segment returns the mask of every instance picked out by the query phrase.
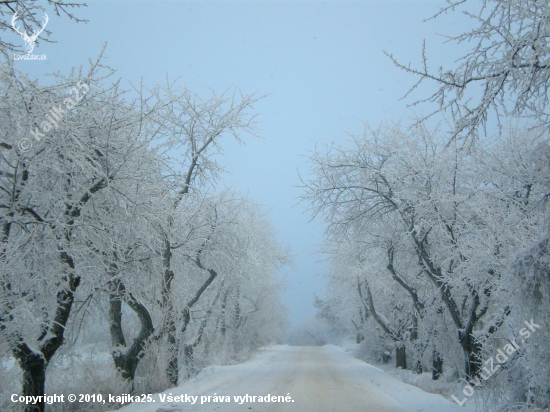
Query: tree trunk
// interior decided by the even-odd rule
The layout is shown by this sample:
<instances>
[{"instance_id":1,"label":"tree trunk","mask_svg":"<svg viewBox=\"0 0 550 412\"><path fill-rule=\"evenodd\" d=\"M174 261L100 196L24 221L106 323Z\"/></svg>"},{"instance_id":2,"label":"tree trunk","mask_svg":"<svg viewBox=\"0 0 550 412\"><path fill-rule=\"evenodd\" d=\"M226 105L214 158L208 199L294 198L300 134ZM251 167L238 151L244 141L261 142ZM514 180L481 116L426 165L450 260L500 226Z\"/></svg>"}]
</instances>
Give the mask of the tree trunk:
<instances>
[{"instance_id":1,"label":"tree trunk","mask_svg":"<svg viewBox=\"0 0 550 412\"><path fill-rule=\"evenodd\" d=\"M459 341L463 349L465 357L465 373L468 380L473 379L477 374L481 368L481 355L482 345L476 340L472 334L472 329L474 328L470 328L466 330L459 330Z\"/></svg>"},{"instance_id":2,"label":"tree trunk","mask_svg":"<svg viewBox=\"0 0 550 412\"><path fill-rule=\"evenodd\" d=\"M359 310L359 316L360 320L359 325L357 328L357 343L360 344L365 338L364 330L366 322L368 318L369 312L365 309L364 312L362 307L360 307Z\"/></svg>"},{"instance_id":3,"label":"tree trunk","mask_svg":"<svg viewBox=\"0 0 550 412\"><path fill-rule=\"evenodd\" d=\"M22 394L25 396L42 396L45 392L45 381L47 364L42 356L33 352L18 356L19 364L23 372L23 377ZM24 411L27 412L43 412L45 406L43 400L34 404L26 404Z\"/></svg>"},{"instance_id":4,"label":"tree trunk","mask_svg":"<svg viewBox=\"0 0 550 412\"><path fill-rule=\"evenodd\" d=\"M189 378L195 375L196 371L194 363L194 346L192 345L185 345L184 350L184 357L186 369L186 377Z\"/></svg>"},{"instance_id":5,"label":"tree trunk","mask_svg":"<svg viewBox=\"0 0 550 412\"><path fill-rule=\"evenodd\" d=\"M413 371L416 375L417 374L421 375L423 372L422 362L421 359L415 359L414 367Z\"/></svg>"},{"instance_id":6,"label":"tree trunk","mask_svg":"<svg viewBox=\"0 0 550 412\"><path fill-rule=\"evenodd\" d=\"M74 294L81 281L80 277L69 275L66 278L67 284L67 288L60 291L57 295L57 307L55 316L51 325L44 329L41 336L39 337L38 342L42 341L39 347L39 352L32 350L22 339L13 350L14 357L18 360L20 366L23 372L23 384L21 396L43 396L45 389L46 371L49 361L58 349L62 346L64 338L65 326L68 320L74 300ZM25 412L44 412L44 402L40 402L34 405L26 405ZM71 257L63 251L62 255L74 270L74 264Z\"/></svg>"},{"instance_id":7,"label":"tree trunk","mask_svg":"<svg viewBox=\"0 0 550 412\"><path fill-rule=\"evenodd\" d=\"M470 292L471 300L467 315L466 321L464 321L462 313L452 295L452 286L446 282L440 268L436 268L430 258L429 254L421 241L416 238L416 234L413 231L412 236L416 246L416 250L421 263L425 270L424 272L440 291L441 297L446 306L453 321L458 330L458 340L463 349L465 357L465 373L468 379L473 379L477 374L481 368L481 356L482 346L481 342L475 339L472 335L475 327L479 321L486 313L489 307L489 301L491 297L491 286L484 287L482 291L487 300L478 312L477 309L481 303L478 291L473 288ZM484 333L485 337L491 335L497 331L503 323L506 316L510 314L511 310L508 305L504 310L503 314L500 319L489 326ZM489 274L494 274L493 270L489 269Z\"/></svg>"},{"instance_id":8,"label":"tree trunk","mask_svg":"<svg viewBox=\"0 0 550 412\"><path fill-rule=\"evenodd\" d=\"M115 367L121 375L123 379L130 383L131 387L130 389L130 393L133 393L134 389L134 384L135 372L137 368L140 359L136 356L127 356L118 351L114 351L112 355L114 361Z\"/></svg>"},{"instance_id":9,"label":"tree trunk","mask_svg":"<svg viewBox=\"0 0 550 412\"><path fill-rule=\"evenodd\" d=\"M220 314L218 319L218 323L216 327L216 331L219 327L222 336L226 336L226 326L225 313L228 295L230 291L230 287L228 287L225 292L222 301Z\"/></svg>"},{"instance_id":10,"label":"tree trunk","mask_svg":"<svg viewBox=\"0 0 550 412\"><path fill-rule=\"evenodd\" d=\"M167 350L167 364L165 372L168 380L172 385L176 386L178 382L178 343L176 337L176 328L173 316L173 306L171 288L171 284L174 278L174 273L171 269L171 261L172 255L171 248L172 246L166 233L164 233L162 256L163 273L164 281L162 293L162 300L164 319L163 332L166 336Z\"/></svg>"},{"instance_id":11,"label":"tree trunk","mask_svg":"<svg viewBox=\"0 0 550 412\"><path fill-rule=\"evenodd\" d=\"M434 349L432 355L432 380L437 380L442 376L443 372L443 359L440 354L436 349Z\"/></svg>"},{"instance_id":12,"label":"tree trunk","mask_svg":"<svg viewBox=\"0 0 550 412\"><path fill-rule=\"evenodd\" d=\"M396 353L396 368L408 369L407 368L406 353L406 349L404 344L398 344L395 349Z\"/></svg>"},{"instance_id":13,"label":"tree trunk","mask_svg":"<svg viewBox=\"0 0 550 412\"><path fill-rule=\"evenodd\" d=\"M473 379L477 374L481 368L480 351L480 345L475 344L472 350L466 352L465 366L465 370L469 379Z\"/></svg>"},{"instance_id":14,"label":"tree trunk","mask_svg":"<svg viewBox=\"0 0 550 412\"><path fill-rule=\"evenodd\" d=\"M358 326L353 319L354 318L350 319L356 330L356 344L360 344L364 339L364 327L361 316L362 316L361 311L362 310L359 311L360 315L360 322Z\"/></svg>"},{"instance_id":15,"label":"tree trunk","mask_svg":"<svg viewBox=\"0 0 550 412\"><path fill-rule=\"evenodd\" d=\"M130 383L132 393L134 390L134 384L135 372L139 362L143 355L143 349L148 338L153 334L154 330L151 316L148 311L140 302L136 300L132 294L127 292L124 285L118 278L109 282L110 291L109 296L109 322L112 345L115 348L121 348L122 350L115 349L112 354L116 369L121 374L122 378ZM130 347L127 347L122 327L122 298L126 303L137 315L139 319L141 327L139 333L134 339Z\"/></svg>"},{"instance_id":16,"label":"tree trunk","mask_svg":"<svg viewBox=\"0 0 550 412\"><path fill-rule=\"evenodd\" d=\"M241 320L241 316L240 297L240 287L238 284L236 287L235 296L235 300L233 318L233 323L236 327L240 324Z\"/></svg>"},{"instance_id":17,"label":"tree trunk","mask_svg":"<svg viewBox=\"0 0 550 412\"><path fill-rule=\"evenodd\" d=\"M366 280L364 281L368 306L365 303L365 308L369 310L370 313L386 334L387 333L395 344L396 358L396 368L407 369L406 353L406 349L402 339L403 339L401 332L397 332L392 329L385 319L376 312L370 289ZM361 286L358 278L358 293L363 303L364 301Z\"/></svg>"},{"instance_id":18,"label":"tree trunk","mask_svg":"<svg viewBox=\"0 0 550 412\"><path fill-rule=\"evenodd\" d=\"M424 347L422 343L418 343L418 316L415 312L413 315L413 324L411 330L410 337L410 341L413 345L414 364L413 369L413 373L421 375L423 371L422 364L422 356Z\"/></svg>"},{"instance_id":19,"label":"tree trunk","mask_svg":"<svg viewBox=\"0 0 550 412\"><path fill-rule=\"evenodd\" d=\"M177 342L175 336L175 329L174 331L170 328L168 332L167 340L168 348L168 359L167 363L166 372L167 378L171 385L177 386L179 377L178 361L178 357Z\"/></svg>"}]
</instances>

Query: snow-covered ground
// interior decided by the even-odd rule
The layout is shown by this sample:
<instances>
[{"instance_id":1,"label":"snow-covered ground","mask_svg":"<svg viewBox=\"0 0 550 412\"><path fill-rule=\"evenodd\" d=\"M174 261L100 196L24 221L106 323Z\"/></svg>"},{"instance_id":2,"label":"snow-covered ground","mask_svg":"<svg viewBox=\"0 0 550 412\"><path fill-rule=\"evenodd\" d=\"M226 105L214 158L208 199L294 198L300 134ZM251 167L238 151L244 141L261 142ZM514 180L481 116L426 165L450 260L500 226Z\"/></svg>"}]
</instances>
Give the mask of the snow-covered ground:
<instances>
[{"instance_id":1,"label":"snow-covered ground","mask_svg":"<svg viewBox=\"0 0 550 412\"><path fill-rule=\"evenodd\" d=\"M175 388L151 396L148 400L156 402L133 403L122 408L119 412L218 411L289 411L312 412L337 411L408 412L475 412L474 404L461 407L439 395L427 393L418 388L404 383L380 369L354 358L340 347L329 345L321 347L299 347L279 345L265 348L251 360L240 365L208 367L195 378ZM169 397L181 397L169 402Z\"/></svg>"}]
</instances>

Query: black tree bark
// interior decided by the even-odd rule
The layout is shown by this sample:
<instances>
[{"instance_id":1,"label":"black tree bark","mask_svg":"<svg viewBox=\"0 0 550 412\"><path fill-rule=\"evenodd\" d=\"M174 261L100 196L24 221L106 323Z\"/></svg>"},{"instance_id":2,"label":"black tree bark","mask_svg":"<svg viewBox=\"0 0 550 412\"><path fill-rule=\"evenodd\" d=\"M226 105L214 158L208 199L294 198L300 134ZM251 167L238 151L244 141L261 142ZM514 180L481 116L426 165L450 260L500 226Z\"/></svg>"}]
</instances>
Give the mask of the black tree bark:
<instances>
[{"instance_id":1,"label":"black tree bark","mask_svg":"<svg viewBox=\"0 0 550 412\"><path fill-rule=\"evenodd\" d=\"M407 368L406 350L405 345L401 344L397 344L395 349L396 353L396 368L408 369Z\"/></svg>"},{"instance_id":2,"label":"black tree bark","mask_svg":"<svg viewBox=\"0 0 550 412\"><path fill-rule=\"evenodd\" d=\"M112 354L116 369L120 372L121 376L130 383L132 393L134 389L134 383L135 373L140 360L144 354L143 350L148 339L153 334L154 329L151 317L148 310L130 293L126 291L124 284L118 279L110 281L109 305L110 331L113 348L124 348L124 350L119 350L115 349ZM134 338L130 347L127 347L122 327L122 300L137 314L141 327L139 333Z\"/></svg>"},{"instance_id":3,"label":"black tree bark","mask_svg":"<svg viewBox=\"0 0 550 412\"><path fill-rule=\"evenodd\" d=\"M437 380L442 376L443 372L443 359L440 354L435 348L432 353L432 380Z\"/></svg>"}]
</instances>

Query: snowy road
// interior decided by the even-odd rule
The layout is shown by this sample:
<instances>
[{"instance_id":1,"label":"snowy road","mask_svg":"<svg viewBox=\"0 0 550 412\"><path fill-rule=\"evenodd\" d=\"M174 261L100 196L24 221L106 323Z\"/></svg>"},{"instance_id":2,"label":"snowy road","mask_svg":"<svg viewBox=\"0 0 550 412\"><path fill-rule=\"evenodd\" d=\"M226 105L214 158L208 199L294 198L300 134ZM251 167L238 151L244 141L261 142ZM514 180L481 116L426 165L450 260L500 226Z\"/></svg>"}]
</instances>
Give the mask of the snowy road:
<instances>
[{"instance_id":1,"label":"snowy road","mask_svg":"<svg viewBox=\"0 0 550 412\"><path fill-rule=\"evenodd\" d=\"M294 347L282 345L267 348L248 362L239 365L207 368L195 379L163 393L172 396L185 395L196 396L196 403L182 402L161 402L161 394L152 395L156 403L128 405L119 411L126 412L189 411L242 411L327 412L331 411L362 412L428 412L467 411L471 408L462 408L440 396L424 392L413 386L407 385L379 369L354 358L337 346L311 347ZM291 395L293 402L283 403L249 402L239 403L245 394L258 397ZM210 402L201 403L201 397L211 396ZM225 398L225 402L213 402L220 397Z\"/></svg>"}]
</instances>

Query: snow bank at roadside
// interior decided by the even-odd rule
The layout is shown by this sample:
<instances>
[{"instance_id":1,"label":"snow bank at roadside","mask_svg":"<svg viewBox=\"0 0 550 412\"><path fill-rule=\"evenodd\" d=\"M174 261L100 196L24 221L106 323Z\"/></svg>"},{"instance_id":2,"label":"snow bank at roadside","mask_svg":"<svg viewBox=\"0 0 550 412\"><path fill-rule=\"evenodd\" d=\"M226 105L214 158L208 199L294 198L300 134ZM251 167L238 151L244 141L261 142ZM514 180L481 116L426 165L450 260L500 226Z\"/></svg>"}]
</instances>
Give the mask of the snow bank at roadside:
<instances>
[{"instance_id":1,"label":"snow bank at roadside","mask_svg":"<svg viewBox=\"0 0 550 412\"><path fill-rule=\"evenodd\" d=\"M425 372L419 375L410 370L395 369L394 364L378 364L374 366L360 359L357 354L360 345L353 343L348 343L342 346L343 350L353 356L358 358L358 360L387 374L404 383L418 388L424 392L439 395L452 402L458 407L458 404L451 400L451 396L454 395L460 400L466 397L462 393L463 385L456 382L450 382L444 378L436 381L432 380L431 372ZM470 398L460 410L464 412L475 412L477 407L475 398Z\"/></svg>"}]
</instances>

